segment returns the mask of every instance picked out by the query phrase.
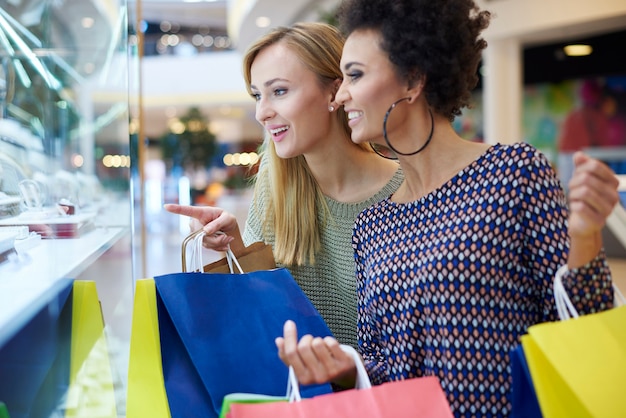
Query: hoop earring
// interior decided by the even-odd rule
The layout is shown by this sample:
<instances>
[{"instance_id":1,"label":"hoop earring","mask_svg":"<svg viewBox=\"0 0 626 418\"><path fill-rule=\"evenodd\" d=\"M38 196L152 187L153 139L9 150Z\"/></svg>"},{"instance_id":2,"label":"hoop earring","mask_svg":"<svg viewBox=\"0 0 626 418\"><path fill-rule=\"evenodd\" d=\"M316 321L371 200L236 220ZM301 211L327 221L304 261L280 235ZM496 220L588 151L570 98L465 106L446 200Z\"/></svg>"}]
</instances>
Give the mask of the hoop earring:
<instances>
[{"instance_id":1,"label":"hoop earring","mask_svg":"<svg viewBox=\"0 0 626 418\"><path fill-rule=\"evenodd\" d=\"M420 148L413 152L409 153L403 153L395 149L391 144L388 137L387 130L387 124L388 118L391 112L397 105L399 103L405 100L410 100L410 97L406 97L398 100L391 105L387 111L384 118L383 123L383 136L386 142L388 147L395 153L399 155L406 156L410 156L415 155L424 150L431 140L434 132L434 118L431 110L429 107L429 111L431 122L431 129L426 141Z\"/></svg>"},{"instance_id":2,"label":"hoop earring","mask_svg":"<svg viewBox=\"0 0 626 418\"><path fill-rule=\"evenodd\" d=\"M397 155L396 155L390 150L386 147L378 144L373 143L369 143L371 149L377 154L382 157L386 159L397 161L398 159Z\"/></svg>"}]
</instances>

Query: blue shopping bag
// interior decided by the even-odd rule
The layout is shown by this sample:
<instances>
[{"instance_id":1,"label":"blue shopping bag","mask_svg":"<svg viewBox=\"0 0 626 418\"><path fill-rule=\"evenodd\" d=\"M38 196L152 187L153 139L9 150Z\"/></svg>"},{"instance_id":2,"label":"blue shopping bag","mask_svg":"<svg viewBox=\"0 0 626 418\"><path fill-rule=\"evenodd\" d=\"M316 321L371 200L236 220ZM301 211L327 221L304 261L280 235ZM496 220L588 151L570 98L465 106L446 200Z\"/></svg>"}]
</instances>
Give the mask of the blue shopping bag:
<instances>
[{"instance_id":1,"label":"blue shopping bag","mask_svg":"<svg viewBox=\"0 0 626 418\"><path fill-rule=\"evenodd\" d=\"M281 336L284 322L289 319L296 321L302 333L322 337L332 335L323 319L286 269L279 268L239 274L190 272L155 276L156 298L163 376L171 417L218 417L224 396L231 393L242 392L281 396L285 394L288 370L277 355L275 338ZM309 386L303 390L304 397L333 392L329 384Z\"/></svg>"},{"instance_id":2,"label":"blue shopping bag","mask_svg":"<svg viewBox=\"0 0 626 418\"><path fill-rule=\"evenodd\" d=\"M0 347L0 400L6 404L6 408L13 418L48 417L56 410L57 404L69 387L71 322L72 314L72 279L63 279L58 282L57 292L10 340Z\"/></svg>"},{"instance_id":3,"label":"blue shopping bag","mask_svg":"<svg viewBox=\"0 0 626 418\"><path fill-rule=\"evenodd\" d=\"M510 360L512 381L511 400L512 408L510 418L542 418L542 415L526 359L524 353L521 343L510 354Z\"/></svg>"},{"instance_id":4,"label":"blue shopping bag","mask_svg":"<svg viewBox=\"0 0 626 418\"><path fill-rule=\"evenodd\" d=\"M99 417L117 417L113 383L102 313L95 282L66 279L60 279L49 292L52 296L24 326L7 342L0 347L0 399L12 418L46 418L62 414L66 417L85 416L95 410Z\"/></svg>"}]
</instances>

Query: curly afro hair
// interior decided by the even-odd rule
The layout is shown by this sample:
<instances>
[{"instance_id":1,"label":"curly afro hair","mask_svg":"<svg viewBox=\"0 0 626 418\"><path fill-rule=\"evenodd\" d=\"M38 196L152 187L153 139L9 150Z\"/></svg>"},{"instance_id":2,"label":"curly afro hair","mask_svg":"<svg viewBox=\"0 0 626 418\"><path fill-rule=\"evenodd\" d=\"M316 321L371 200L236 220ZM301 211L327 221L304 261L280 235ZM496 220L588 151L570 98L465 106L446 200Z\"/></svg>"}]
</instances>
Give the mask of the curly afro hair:
<instances>
[{"instance_id":1,"label":"curly afro hair","mask_svg":"<svg viewBox=\"0 0 626 418\"><path fill-rule=\"evenodd\" d=\"M338 13L340 25L346 36L356 30L374 29L381 32L382 40L381 49L385 51L401 77L410 81L416 76L425 76L424 93L429 104L434 111L447 117L451 121L461 113L461 109L470 105L471 99L471 91L478 83L477 68L480 62L482 50L487 46L486 41L478 36L488 25L492 15L487 11L480 11L474 0L343 0Z\"/></svg>"}]
</instances>

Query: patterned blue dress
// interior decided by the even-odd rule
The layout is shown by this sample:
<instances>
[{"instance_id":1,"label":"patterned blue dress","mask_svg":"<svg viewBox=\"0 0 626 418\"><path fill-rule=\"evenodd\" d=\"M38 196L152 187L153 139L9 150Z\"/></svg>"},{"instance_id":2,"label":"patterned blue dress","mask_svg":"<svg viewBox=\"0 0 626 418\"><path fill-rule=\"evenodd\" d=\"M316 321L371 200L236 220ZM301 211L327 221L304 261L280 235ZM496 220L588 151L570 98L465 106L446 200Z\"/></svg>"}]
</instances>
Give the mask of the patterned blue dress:
<instances>
[{"instance_id":1,"label":"patterned blue dress","mask_svg":"<svg viewBox=\"0 0 626 418\"><path fill-rule=\"evenodd\" d=\"M387 199L362 212L356 221L353 238L357 271L359 348L373 383L431 375L438 376L456 416L507 416L510 410L509 395L511 384L509 354L530 325L558 319L552 293L552 281L557 268L566 263L569 246L566 199L554 172L546 158L529 144L520 143L512 145L495 145L438 189L414 202L399 204ZM613 294L610 273L603 251L587 265L569 272L563 281L579 312L594 312L612 307Z\"/></svg>"}]
</instances>

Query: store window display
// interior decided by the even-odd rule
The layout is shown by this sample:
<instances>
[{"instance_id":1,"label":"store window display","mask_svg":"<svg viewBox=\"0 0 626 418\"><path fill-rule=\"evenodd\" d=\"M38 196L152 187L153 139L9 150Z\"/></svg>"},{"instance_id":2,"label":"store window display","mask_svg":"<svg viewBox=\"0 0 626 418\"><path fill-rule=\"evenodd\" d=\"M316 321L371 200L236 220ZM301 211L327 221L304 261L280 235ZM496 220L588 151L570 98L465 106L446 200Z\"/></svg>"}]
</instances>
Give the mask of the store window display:
<instances>
[{"instance_id":1,"label":"store window display","mask_svg":"<svg viewBox=\"0 0 626 418\"><path fill-rule=\"evenodd\" d=\"M136 53L128 49L129 39L128 8L125 0L70 0L61 2L20 1L3 3L0 9L0 372L0 402L4 403L10 416L50 416L69 411L83 414L95 388L101 389L104 416L117 416L116 411L123 411L125 399L120 395L126 370L124 348L131 320L119 306L132 295L133 277L130 244L130 171L127 166L106 167L104 163L109 151L120 158L129 154L130 95L135 92L128 79L136 68ZM109 378L95 381L90 390L85 381L95 378L84 370L105 363ZM110 263L112 247L116 249L115 263ZM74 321L73 315L88 322Z\"/></svg>"}]
</instances>

